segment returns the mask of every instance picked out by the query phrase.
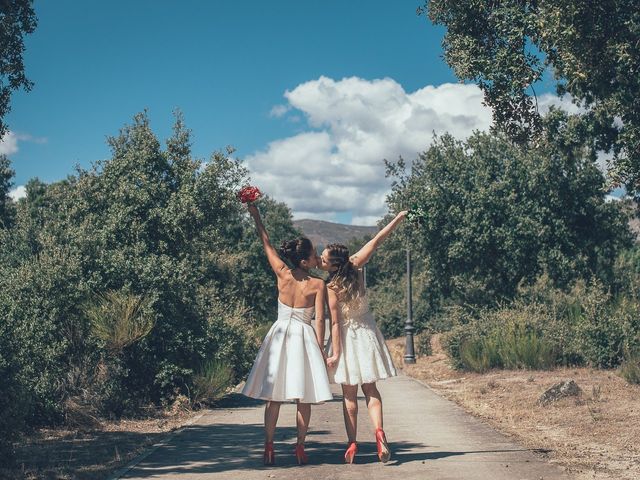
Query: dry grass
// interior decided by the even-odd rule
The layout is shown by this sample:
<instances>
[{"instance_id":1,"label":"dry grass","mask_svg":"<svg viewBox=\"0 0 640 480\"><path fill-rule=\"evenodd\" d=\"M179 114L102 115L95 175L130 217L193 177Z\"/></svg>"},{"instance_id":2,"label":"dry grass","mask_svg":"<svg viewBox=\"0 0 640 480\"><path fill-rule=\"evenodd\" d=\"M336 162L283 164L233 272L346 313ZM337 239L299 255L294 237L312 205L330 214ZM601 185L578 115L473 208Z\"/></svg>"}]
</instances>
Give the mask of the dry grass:
<instances>
[{"instance_id":1,"label":"dry grass","mask_svg":"<svg viewBox=\"0 0 640 480\"><path fill-rule=\"evenodd\" d=\"M433 355L418 358L416 364L404 366L404 372L423 381L445 397L457 403L470 413L487 421L496 428L526 446L537 449L550 449L550 460L565 467L568 473L578 480L594 479L637 480L640 476L640 386L629 384L614 372L584 368L570 369L563 368L550 371L495 371L479 374L452 370L440 345L438 337L432 339ZM556 383L573 378L583 391L581 396L561 400L546 407L540 406L536 403L541 394ZM388 342L397 365L402 365L404 339L395 339Z\"/></svg>"},{"instance_id":2,"label":"dry grass","mask_svg":"<svg viewBox=\"0 0 640 480\"><path fill-rule=\"evenodd\" d=\"M24 439L17 448L18 469L12 470L0 470L0 479L23 480L45 479L50 480L96 480L103 479L132 460L146 448L166 437L168 433L180 427L199 413L176 408L173 412L163 412L145 419L113 421L102 421L98 428L78 430L61 429L43 429Z\"/></svg>"}]
</instances>

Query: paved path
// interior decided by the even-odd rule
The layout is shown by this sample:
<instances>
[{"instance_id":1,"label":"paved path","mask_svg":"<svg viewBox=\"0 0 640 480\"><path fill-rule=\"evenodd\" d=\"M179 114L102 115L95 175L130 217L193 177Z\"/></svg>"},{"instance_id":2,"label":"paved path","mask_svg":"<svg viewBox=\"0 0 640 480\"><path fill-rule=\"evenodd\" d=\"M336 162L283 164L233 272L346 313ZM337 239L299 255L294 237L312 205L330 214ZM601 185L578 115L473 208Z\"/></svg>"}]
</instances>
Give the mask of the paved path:
<instances>
[{"instance_id":1,"label":"paved path","mask_svg":"<svg viewBox=\"0 0 640 480\"><path fill-rule=\"evenodd\" d=\"M489 480L569 480L558 468L545 462L536 454L514 443L420 383L404 375L378 383L385 409L386 432L392 448L392 460L384 465L378 462L373 432L363 400L360 400L360 452L354 465L344 465L342 459L345 441L339 390L334 390L336 400L312 408L311 428L306 442L311 464L301 467L294 463L293 448L295 441L295 405L282 406L276 437L276 467L262 467L263 424L263 404L238 395L228 398L219 409L209 411L194 424L185 428L143 459L120 478L178 480L226 479L324 479L374 480L378 479Z\"/></svg>"}]
</instances>

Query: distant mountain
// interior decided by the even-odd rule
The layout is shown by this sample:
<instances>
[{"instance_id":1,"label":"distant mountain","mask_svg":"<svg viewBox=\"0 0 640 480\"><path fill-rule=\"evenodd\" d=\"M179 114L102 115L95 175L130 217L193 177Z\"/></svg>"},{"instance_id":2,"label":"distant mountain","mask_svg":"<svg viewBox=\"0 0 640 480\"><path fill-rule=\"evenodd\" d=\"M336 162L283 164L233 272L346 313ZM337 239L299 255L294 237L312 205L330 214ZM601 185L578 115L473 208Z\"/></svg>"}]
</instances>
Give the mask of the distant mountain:
<instances>
[{"instance_id":1,"label":"distant mountain","mask_svg":"<svg viewBox=\"0 0 640 480\"><path fill-rule=\"evenodd\" d=\"M319 220L304 219L293 221L294 226L313 242L315 246L324 246L330 243L347 243L354 238L362 238L366 236L372 236L378 231L378 227L348 225L329 222Z\"/></svg>"}]
</instances>

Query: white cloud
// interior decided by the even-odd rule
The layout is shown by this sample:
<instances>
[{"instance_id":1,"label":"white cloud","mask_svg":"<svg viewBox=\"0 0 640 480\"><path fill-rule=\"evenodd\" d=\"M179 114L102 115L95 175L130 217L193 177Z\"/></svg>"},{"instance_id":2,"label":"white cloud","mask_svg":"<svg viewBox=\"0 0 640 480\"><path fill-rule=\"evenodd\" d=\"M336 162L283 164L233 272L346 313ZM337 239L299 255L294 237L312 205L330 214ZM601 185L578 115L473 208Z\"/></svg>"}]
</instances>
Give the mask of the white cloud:
<instances>
[{"instance_id":1,"label":"white cloud","mask_svg":"<svg viewBox=\"0 0 640 480\"><path fill-rule=\"evenodd\" d=\"M289 111L291 107L288 105L280 105L282 104L273 106L269 114L269 116L277 118L279 118L283 116Z\"/></svg>"},{"instance_id":2,"label":"white cloud","mask_svg":"<svg viewBox=\"0 0 640 480\"><path fill-rule=\"evenodd\" d=\"M9 131L5 133L5 134L0 141L0 154L8 155L12 155L18 151L18 136L13 132Z\"/></svg>"},{"instance_id":3,"label":"white cloud","mask_svg":"<svg viewBox=\"0 0 640 480\"><path fill-rule=\"evenodd\" d=\"M27 195L25 186L18 186L18 187L14 189L9 192L9 196L13 201L17 201L22 198L25 198Z\"/></svg>"},{"instance_id":4,"label":"white cloud","mask_svg":"<svg viewBox=\"0 0 640 480\"><path fill-rule=\"evenodd\" d=\"M538 105L539 113L542 115L546 114L552 105L571 114L583 113L587 110L581 106L575 104L571 95L565 94L562 98L550 93L546 93L538 96Z\"/></svg>"},{"instance_id":5,"label":"white cloud","mask_svg":"<svg viewBox=\"0 0 640 480\"><path fill-rule=\"evenodd\" d=\"M37 137L27 134L19 134L12 131L7 131L0 141L0 154L11 155L19 151L19 142L27 141L32 143L43 144L47 143L47 138L43 137Z\"/></svg>"},{"instance_id":6,"label":"white cloud","mask_svg":"<svg viewBox=\"0 0 640 480\"><path fill-rule=\"evenodd\" d=\"M410 162L431 144L434 134L450 133L460 139L465 139L475 130L487 130L491 123L491 110L482 104L483 94L476 85L447 83L437 86L429 85L413 92L406 92L400 84L389 78L370 80L354 77L336 80L322 76L318 79L306 82L285 93L288 104L274 106L271 116L281 116L294 111L306 120L308 126L301 133L274 141L246 158L253 180L266 192L278 200L284 201L292 208L295 218L317 218L334 221L339 213L351 213L353 224L373 224L387 212L385 201L391 181L385 177L384 159L395 160L400 156ZM554 104L570 111L576 107L567 96L563 99L545 94L538 99L542 109Z\"/></svg>"},{"instance_id":7,"label":"white cloud","mask_svg":"<svg viewBox=\"0 0 640 480\"><path fill-rule=\"evenodd\" d=\"M303 115L308 124L307 130L293 136L273 141L263 150L250 155L246 160L255 183L278 200L285 201L292 209L296 218L319 218L332 221L339 212L352 212L354 224L374 224L386 211L385 199L391 182L386 178L383 159L396 160L400 155L411 161L432 142L433 133L449 132L460 138L466 138L474 129L487 129L491 121L490 111L482 105L482 92L474 85L450 84L428 86L414 92L406 92L400 84L389 78L371 81L353 77L337 81L326 77L320 77L284 93L289 105L273 107L272 112L282 115L293 108Z\"/></svg>"}]
</instances>

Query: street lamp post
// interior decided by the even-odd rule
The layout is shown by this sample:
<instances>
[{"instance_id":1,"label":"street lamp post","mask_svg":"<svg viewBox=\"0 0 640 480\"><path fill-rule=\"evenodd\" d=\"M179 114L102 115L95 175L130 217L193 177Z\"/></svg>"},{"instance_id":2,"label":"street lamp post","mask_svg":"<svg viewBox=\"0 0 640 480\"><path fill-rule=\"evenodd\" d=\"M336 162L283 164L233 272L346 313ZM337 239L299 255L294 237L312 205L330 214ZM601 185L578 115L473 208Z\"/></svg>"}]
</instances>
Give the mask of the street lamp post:
<instances>
[{"instance_id":1,"label":"street lamp post","mask_svg":"<svg viewBox=\"0 0 640 480\"><path fill-rule=\"evenodd\" d=\"M405 326L406 338L406 343L404 359L404 364L414 364L416 363L414 347L413 333L415 329L413 325L412 296L411 262L411 252L408 246L406 251L407 265L407 318Z\"/></svg>"}]
</instances>

